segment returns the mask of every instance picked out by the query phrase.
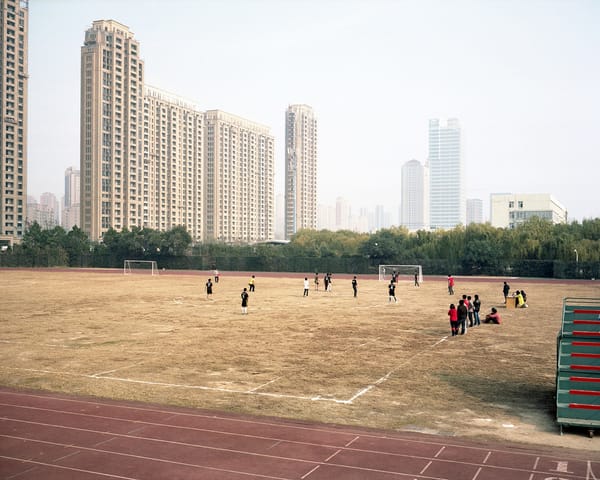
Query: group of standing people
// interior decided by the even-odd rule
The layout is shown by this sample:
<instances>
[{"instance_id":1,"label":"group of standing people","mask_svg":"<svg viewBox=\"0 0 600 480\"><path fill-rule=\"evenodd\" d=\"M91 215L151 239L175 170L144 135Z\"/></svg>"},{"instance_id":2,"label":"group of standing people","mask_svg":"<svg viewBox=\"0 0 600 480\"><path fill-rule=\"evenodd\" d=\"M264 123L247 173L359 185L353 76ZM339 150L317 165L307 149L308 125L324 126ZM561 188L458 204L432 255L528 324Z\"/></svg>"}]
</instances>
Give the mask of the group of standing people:
<instances>
[{"instance_id":1,"label":"group of standing people","mask_svg":"<svg viewBox=\"0 0 600 480\"><path fill-rule=\"evenodd\" d=\"M457 306L450 304L448 314L450 321L452 336L463 335L467 332L468 328L478 326L483 323L501 324L501 317L496 308L492 307L490 313L486 314L483 320L480 319L481 301L476 293L473 299L467 295L463 295ZM505 304L514 298L516 307L526 307L526 293L522 290L518 290L510 297L510 287L506 281L503 284L503 294ZM454 278L448 274L448 291L450 295L454 294Z\"/></svg>"},{"instance_id":2,"label":"group of standing people","mask_svg":"<svg viewBox=\"0 0 600 480\"><path fill-rule=\"evenodd\" d=\"M448 314L450 321L452 336L463 335L467 333L468 328L478 326L481 324L480 316L481 302L478 294L475 294L473 299L470 295L463 295L456 307L454 303L450 304Z\"/></svg>"}]
</instances>

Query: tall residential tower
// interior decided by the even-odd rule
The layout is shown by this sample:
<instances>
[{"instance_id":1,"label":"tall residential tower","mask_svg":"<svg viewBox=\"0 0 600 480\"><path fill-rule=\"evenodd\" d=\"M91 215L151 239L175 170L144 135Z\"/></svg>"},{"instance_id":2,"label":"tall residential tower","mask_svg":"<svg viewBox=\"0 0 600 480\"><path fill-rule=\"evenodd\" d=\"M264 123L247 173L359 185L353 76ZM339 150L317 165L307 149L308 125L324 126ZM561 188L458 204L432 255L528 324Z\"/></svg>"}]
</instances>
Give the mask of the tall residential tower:
<instances>
[{"instance_id":1,"label":"tall residential tower","mask_svg":"<svg viewBox=\"0 0 600 480\"><path fill-rule=\"evenodd\" d=\"M206 229L205 236L207 240L236 243L253 243L258 241L274 239L275 233L274 151L274 140L267 127L234 115L218 110L206 111L207 150L206 157Z\"/></svg>"},{"instance_id":2,"label":"tall residential tower","mask_svg":"<svg viewBox=\"0 0 600 480\"><path fill-rule=\"evenodd\" d=\"M407 162L402 166L401 173L401 215L400 224L406 227L410 230L418 230L428 228L429 178L429 170L427 166L423 166L419 161L413 159Z\"/></svg>"},{"instance_id":3,"label":"tall residential tower","mask_svg":"<svg viewBox=\"0 0 600 480\"><path fill-rule=\"evenodd\" d=\"M0 240L12 244L24 235L27 212L27 131L28 71L28 2L21 0L1 0L0 19L0 191Z\"/></svg>"},{"instance_id":4,"label":"tall residential tower","mask_svg":"<svg viewBox=\"0 0 600 480\"><path fill-rule=\"evenodd\" d=\"M127 27L113 20L98 20L86 31L84 45L81 50L81 141L80 145L81 201L81 228L94 240L99 240L110 227L117 230L141 225L143 203L142 180L144 170L139 139L139 133L142 108L143 64L139 56L139 45Z\"/></svg>"},{"instance_id":5,"label":"tall residential tower","mask_svg":"<svg viewBox=\"0 0 600 480\"><path fill-rule=\"evenodd\" d=\"M120 230L135 227L166 231L180 226L185 228L195 242L216 241L235 243L248 243L274 239L274 139L266 126L217 110L203 112L195 103L159 89L145 85L139 45L127 27L112 20L99 20L86 32L81 54L81 226L92 240L100 240L108 229Z\"/></svg>"},{"instance_id":6,"label":"tall residential tower","mask_svg":"<svg viewBox=\"0 0 600 480\"><path fill-rule=\"evenodd\" d=\"M286 111L285 152L285 238L289 239L299 230L306 228L317 229L317 120L311 107L306 105L290 105Z\"/></svg>"},{"instance_id":7,"label":"tall residential tower","mask_svg":"<svg viewBox=\"0 0 600 480\"><path fill-rule=\"evenodd\" d=\"M430 181L430 228L435 229L450 229L460 224L466 225L466 202L461 129L459 122L456 118L450 118L445 121L438 119L430 119L429 124L429 159Z\"/></svg>"},{"instance_id":8,"label":"tall residential tower","mask_svg":"<svg viewBox=\"0 0 600 480\"><path fill-rule=\"evenodd\" d=\"M73 167L68 167L65 172L65 179L64 200L62 212L61 224L65 230L70 231L75 226L80 226L80 171Z\"/></svg>"}]
</instances>

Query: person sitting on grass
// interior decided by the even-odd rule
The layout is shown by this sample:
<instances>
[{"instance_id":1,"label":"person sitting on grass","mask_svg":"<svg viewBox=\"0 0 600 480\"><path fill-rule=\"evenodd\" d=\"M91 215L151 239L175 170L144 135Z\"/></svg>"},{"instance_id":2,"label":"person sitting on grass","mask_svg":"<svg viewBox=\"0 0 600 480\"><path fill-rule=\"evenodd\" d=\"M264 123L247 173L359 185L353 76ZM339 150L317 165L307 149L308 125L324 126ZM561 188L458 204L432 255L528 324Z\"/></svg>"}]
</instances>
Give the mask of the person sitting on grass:
<instances>
[{"instance_id":1,"label":"person sitting on grass","mask_svg":"<svg viewBox=\"0 0 600 480\"><path fill-rule=\"evenodd\" d=\"M496 308L492 307L490 313L486 315L485 319L484 319L483 323L489 323L498 324L498 326L501 322L501 319L499 313L498 313Z\"/></svg>"},{"instance_id":2,"label":"person sitting on grass","mask_svg":"<svg viewBox=\"0 0 600 480\"><path fill-rule=\"evenodd\" d=\"M517 290L516 292L515 299L515 307L518 308L524 308L526 305L522 294L521 291Z\"/></svg>"},{"instance_id":3,"label":"person sitting on grass","mask_svg":"<svg viewBox=\"0 0 600 480\"><path fill-rule=\"evenodd\" d=\"M525 291L523 290L520 291L520 292L524 302L523 308L526 308L528 306L527 303L527 296Z\"/></svg>"}]
</instances>

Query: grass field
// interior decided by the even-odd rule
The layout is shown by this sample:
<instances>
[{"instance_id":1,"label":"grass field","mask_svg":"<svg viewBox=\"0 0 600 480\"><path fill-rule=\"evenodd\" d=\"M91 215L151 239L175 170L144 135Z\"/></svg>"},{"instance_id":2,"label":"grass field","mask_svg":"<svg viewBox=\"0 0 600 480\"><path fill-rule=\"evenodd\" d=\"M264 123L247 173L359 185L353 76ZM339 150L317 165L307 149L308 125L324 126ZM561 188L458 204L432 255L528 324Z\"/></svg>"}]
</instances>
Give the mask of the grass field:
<instances>
[{"instance_id":1,"label":"grass field","mask_svg":"<svg viewBox=\"0 0 600 480\"><path fill-rule=\"evenodd\" d=\"M123 275L117 272L43 271L3 269L0 273L2 281L0 383L7 386L142 401L344 424L526 442L598 450L600 439L590 439L577 430L560 437L554 415L556 336L560 326L562 297L600 297L600 283L546 283L508 278L511 288L527 290L529 309L504 309L501 279L456 279L455 297L448 296L445 281L425 280L420 288L413 287L411 278L401 279L397 290L398 304L388 302L386 282L359 277L359 298L353 298L349 276L333 275L333 292L313 291L303 298L303 279L256 273L256 292L250 294L249 315L241 315L240 293L249 278L224 271L211 299L207 299L203 288L209 274L204 272ZM496 305L503 317L502 325L482 325L452 339L446 310L463 294L480 294L483 314Z\"/></svg>"}]
</instances>

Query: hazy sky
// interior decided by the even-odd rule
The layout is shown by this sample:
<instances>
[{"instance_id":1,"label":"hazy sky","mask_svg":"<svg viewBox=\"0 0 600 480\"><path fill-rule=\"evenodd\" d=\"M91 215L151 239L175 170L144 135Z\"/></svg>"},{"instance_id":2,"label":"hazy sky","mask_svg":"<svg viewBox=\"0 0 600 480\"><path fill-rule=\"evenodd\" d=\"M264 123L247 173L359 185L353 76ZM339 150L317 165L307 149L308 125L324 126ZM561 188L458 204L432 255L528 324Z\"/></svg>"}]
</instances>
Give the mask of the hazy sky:
<instances>
[{"instance_id":1,"label":"hazy sky","mask_svg":"<svg viewBox=\"0 0 600 480\"><path fill-rule=\"evenodd\" d=\"M380 204L396 213L400 200L401 165L412 159L426 161L428 118L457 117L462 124L467 177L467 198L482 198L487 218L490 193L551 193L567 208L571 219L600 217L600 0L537 1L533 0L475 1L305 0L29 0L29 195L50 191L60 197L64 192L64 170L79 163L80 48L86 31L96 19L114 19L128 26L140 43L146 83L192 100L204 110L220 109L269 126L276 142L276 193L282 193L284 173L284 123L286 106L299 102L313 106L318 118L318 179L319 203L334 204L337 197L345 197L356 208Z\"/></svg>"}]
</instances>

